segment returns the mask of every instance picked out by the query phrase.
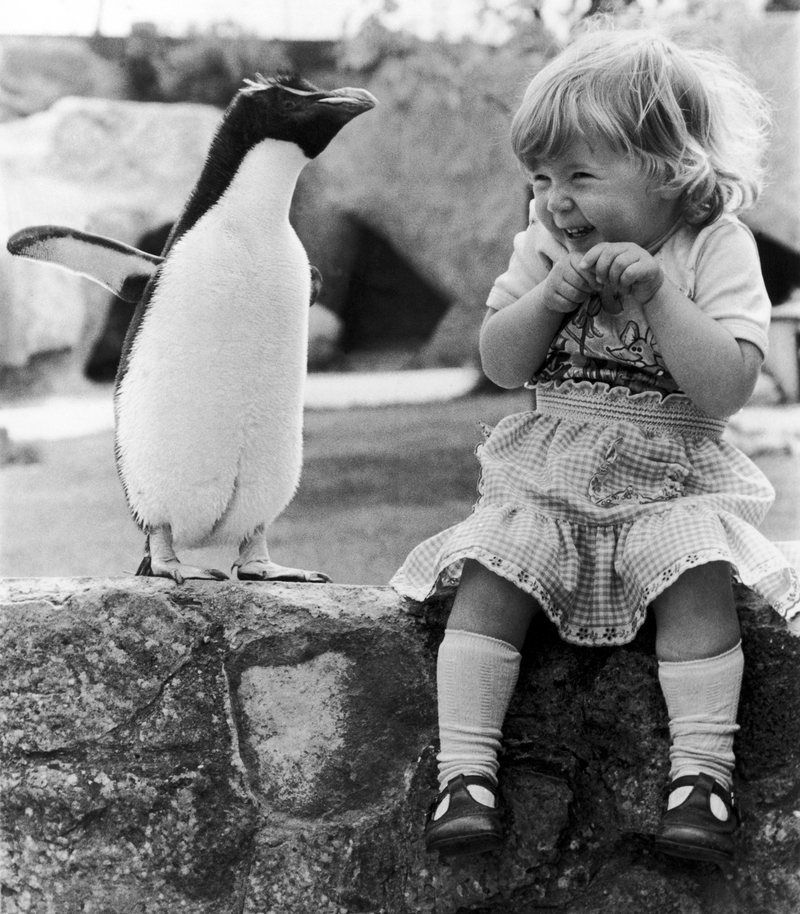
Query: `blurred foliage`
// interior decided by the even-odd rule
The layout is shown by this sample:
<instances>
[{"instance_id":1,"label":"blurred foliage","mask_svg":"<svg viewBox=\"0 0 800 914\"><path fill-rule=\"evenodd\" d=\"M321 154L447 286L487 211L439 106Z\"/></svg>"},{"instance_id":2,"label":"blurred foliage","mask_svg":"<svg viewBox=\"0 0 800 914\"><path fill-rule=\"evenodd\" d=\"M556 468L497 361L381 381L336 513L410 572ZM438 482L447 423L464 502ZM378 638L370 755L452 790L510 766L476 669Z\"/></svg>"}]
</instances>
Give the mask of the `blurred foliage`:
<instances>
[{"instance_id":1,"label":"blurred foliage","mask_svg":"<svg viewBox=\"0 0 800 914\"><path fill-rule=\"evenodd\" d=\"M246 77L251 77L257 72L270 72L291 70L291 59L282 42L266 42L254 36L211 33L175 44L167 44L151 34L132 37L125 61L129 98L139 101L193 102L226 107Z\"/></svg>"},{"instance_id":2,"label":"blurred foliage","mask_svg":"<svg viewBox=\"0 0 800 914\"><path fill-rule=\"evenodd\" d=\"M480 15L484 20L495 19L504 22L514 39L524 34L539 22L544 22L559 40L565 41L572 31L587 19L597 15L608 16L627 24L660 25L673 32L676 24L691 22L701 26L695 31L701 31L706 24L737 20L738 27L743 30L749 17L759 9L771 11L800 9L800 0L559 0L553 3L545 0L480 0ZM712 29L715 38L721 29L716 27Z\"/></svg>"},{"instance_id":3,"label":"blurred foliage","mask_svg":"<svg viewBox=\"0 0 800 914\"><path fill-rule=\"evenodd\" d=\"M69 39L19 40L4 39L0 44L0 120L44 109L63 95L122 97L137 101L194 102L225 108L244 80L258 72L299 71L323 82L333 76L333 67L370 77L385 63L421 55L446 59L455 55L466 60L489 50L474 39L425 41L406 31L388 26L396 7L396 0L384 0L382 7L364 22L357 35L323 51L324 64L314 58L313 42L266 41L248 33L231 20L218 23L209 30L183 39L167 38L151 26L137 26L128 39L88 39L85 43ZM759 0L485 0L480 0L479 14L486 25L501 23L508 38L502 46L522 57L551 54L554 40L562 42L586 19L596 14L611 16L622 24L654 25L685 41L720 44L734 56L747 37L746 23ZM760 6L770 11L799 10L800 0L761 0ZM296 47L307 45L299 57Z\"/></svg>"},{"instance_id":4,"label":"blurred foliage","mask_svg":"<svg viewBox=\"0 0 800 914\"><path fill-rule=\"evenodd\" d=\"M467 80L474 74L469 71L480 63L492 58L499 49L471 38L464 38L459 41L425 40L407 31L387 26L385 16L394 10L394 0L386 0L383 10L366 19L358 33L341 45L339 61L342 68L369 75L391 61L407 60L412 68L418 68L421 60L434 76L444 78L446 83L452 83L450 72L454 67L463 71L457 78ZM546 30L538 17L517 17L517 11L505 4L509 24L517 23L519 27L513 29L503 49L518 53L548 56L556 50L552 37Z\"/></svg>"},{"instance_id":5,"label":"blurred foliage","mask_svg":"<svg viewBox=\"0 0 800 914\"><path fill-rule=\"evenodd\" d=\"M372 72L386 60L403 58L415 53L422 41L406 31L391 29L385 23L380 12L367 18L356 35L344 44L340 58L343 68L368 74Z\"/></svg>"}]
</instances>

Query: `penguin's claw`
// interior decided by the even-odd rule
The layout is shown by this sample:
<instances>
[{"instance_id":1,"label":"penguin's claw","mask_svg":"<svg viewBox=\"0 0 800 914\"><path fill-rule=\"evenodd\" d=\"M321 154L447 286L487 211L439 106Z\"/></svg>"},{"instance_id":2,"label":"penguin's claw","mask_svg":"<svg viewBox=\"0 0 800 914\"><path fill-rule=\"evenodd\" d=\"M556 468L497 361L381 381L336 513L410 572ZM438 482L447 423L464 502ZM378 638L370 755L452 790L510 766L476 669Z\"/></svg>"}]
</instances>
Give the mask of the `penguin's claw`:
<instances>
[{"instance_id":1,"label":"penguin's claw","mask_svg":"<svg viewBox=\"0 0 800 914\"><path fill-rule=\"evenodd\" d=\"M180 585L187 579L208 579L221 581L228 580L228 575L218 569L206 569L184 564L179 561L158 562L150 559L145 566L145 559L136 574L146 576L170 578Z\"/></svg>"},{"instance_id":2,"label":"penguin's claw","mask_svg":"<svg viewBox=\"0 0 800 914\"><path fill-rule=\"evenodd\" d=\"M239 580L248 581L274 581L312 583L332 583L332 579L324 573L283 566L273 562L261 559L244 563L233 563Z\"/></svg>"}]
</instances>

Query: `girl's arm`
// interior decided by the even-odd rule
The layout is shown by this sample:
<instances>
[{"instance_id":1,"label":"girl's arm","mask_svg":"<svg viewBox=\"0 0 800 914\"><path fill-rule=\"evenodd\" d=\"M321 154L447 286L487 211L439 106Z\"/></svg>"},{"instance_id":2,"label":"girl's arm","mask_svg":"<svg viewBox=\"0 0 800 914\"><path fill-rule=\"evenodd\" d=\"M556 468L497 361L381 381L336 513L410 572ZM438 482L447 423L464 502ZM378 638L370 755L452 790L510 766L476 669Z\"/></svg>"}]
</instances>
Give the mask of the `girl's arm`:
<instances>
[{"instance_id":1,"label":"girl's arm","mask_svg":"<svg viewBox=\"0 0 800 914\"><path fill-rule=\"evenodd\" d=\"M484 372L494 383L503 388L517 388L526 383L544 362L551 343L563 321L565 313L573 312L599 287L576 269L581 255L569 255L555 263L545 279L511 304L499 310L489 308L480 332L480 351Z\"/></svg>"},{"instance_id":2,"label":"girl's arm","mask_svg":"<svg viewBox=\"0 0 800 914\"><path fill-rule=\"evenodd\" d=\"M727 418L745 405L754 390L763 359L761 351L753 343L737 339L723 326L701 310L667 279L645 308L647 317L660 351L674 379L690 399L709 416Z\"/></svg>"},{"instance_id":3,"label":"girl's arm","mask_svg":"<svg viewBox=\"0 0 800 914\"><path fill-rule=\"evenodd\" d=\"M754 389L763 358L761 351L755 344L737 338L725 327L690 300L666 277L657 261L645 250L632 243L604 243L595 246L581 260L579 268L593 272L596 280L633 296L643 307L659 349L673 378L695 405L712 417L727 418L746 403Z\"/></svg>"}]
</instances>

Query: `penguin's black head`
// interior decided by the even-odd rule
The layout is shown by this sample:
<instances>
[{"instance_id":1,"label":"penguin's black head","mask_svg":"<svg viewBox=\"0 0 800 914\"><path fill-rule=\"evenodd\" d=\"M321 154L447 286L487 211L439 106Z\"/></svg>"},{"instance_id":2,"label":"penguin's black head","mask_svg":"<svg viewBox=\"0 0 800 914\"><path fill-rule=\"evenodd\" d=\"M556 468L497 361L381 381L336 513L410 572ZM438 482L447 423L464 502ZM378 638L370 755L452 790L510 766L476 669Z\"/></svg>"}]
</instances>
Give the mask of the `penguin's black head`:
<instances>
[{"instance_id":1,"label":"penguin's black head","mask_svg":"<svg viewBox=\"0 0 800 914\"><path fill-rule=\"evenodd\" d=\"M352 88L323 91L301 77L285 75L267 78L258 75L255 80L247 80L231 104L225 116L230 128L241 131L248 147L266 138L295 142L310 159L321 153L344 125L357 116L375 106L376 100L367 90Z\"/></svg>"}]
</instances>

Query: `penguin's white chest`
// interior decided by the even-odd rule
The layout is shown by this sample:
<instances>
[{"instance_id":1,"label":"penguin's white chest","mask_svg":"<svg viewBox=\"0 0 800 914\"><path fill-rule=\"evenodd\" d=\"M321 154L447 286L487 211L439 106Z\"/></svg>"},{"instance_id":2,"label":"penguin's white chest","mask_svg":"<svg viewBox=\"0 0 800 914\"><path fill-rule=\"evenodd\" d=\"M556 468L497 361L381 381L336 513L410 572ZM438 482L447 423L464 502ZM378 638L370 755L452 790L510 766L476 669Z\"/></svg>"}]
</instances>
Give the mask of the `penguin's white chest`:
<instances>
[{"instance_id":1,"label":"penguin's white chest","mask_svg":"<svg viewBox=\"0 0 800 914\"><path fill-rule=\"evenodd\" d=\"M252 151L220 200L173 247L162 268L156 289L132 346L128 368L117 392L117 438L121 476L133 511L144 527L170 523L176 538L193 544L215 539L239 541L260 524L268 524L290 500L298 482L302 458L302 410L306 363L310 280L307 256L288 220L288 207L296 179L306 159L295 145L274 143ZM280 193L270 193L278 179Z\"/></svg>"}]
</instances>

